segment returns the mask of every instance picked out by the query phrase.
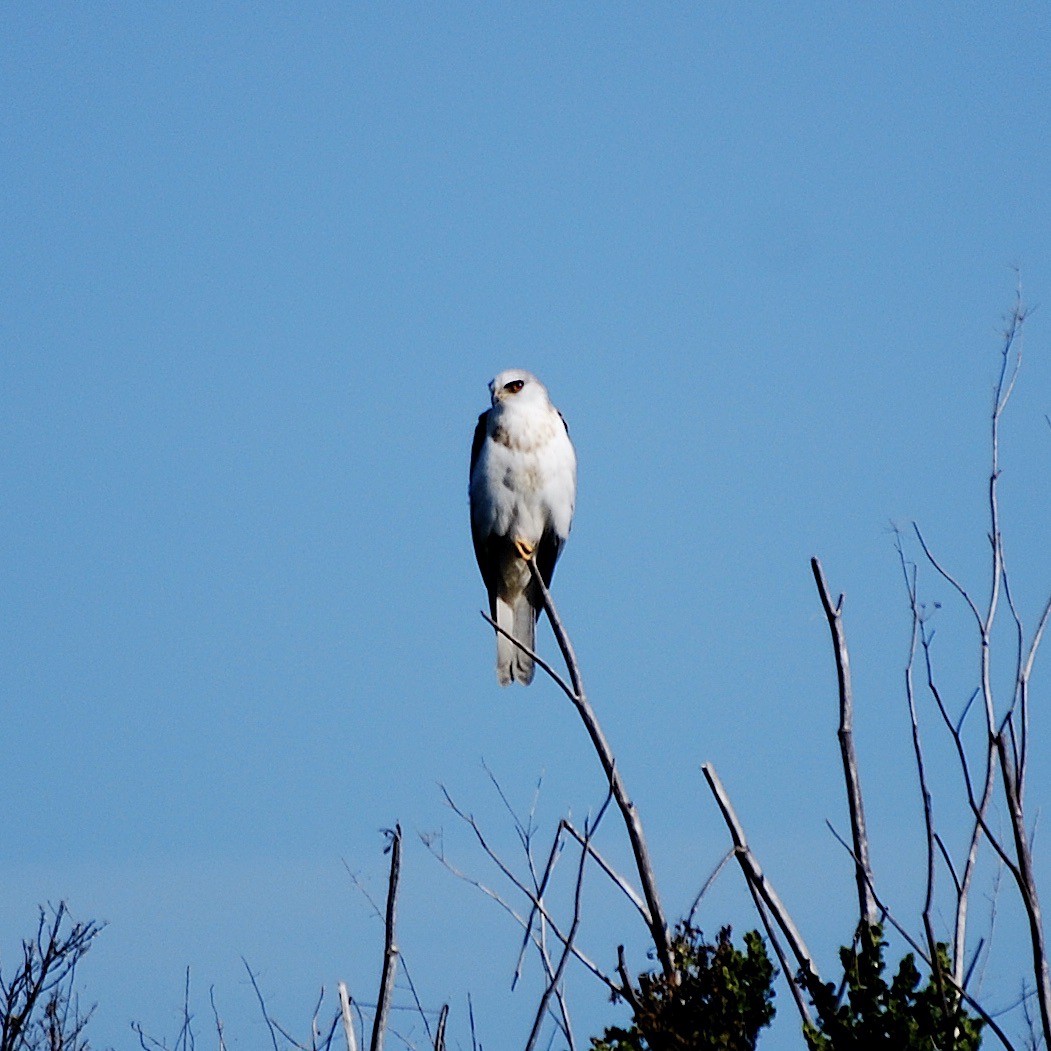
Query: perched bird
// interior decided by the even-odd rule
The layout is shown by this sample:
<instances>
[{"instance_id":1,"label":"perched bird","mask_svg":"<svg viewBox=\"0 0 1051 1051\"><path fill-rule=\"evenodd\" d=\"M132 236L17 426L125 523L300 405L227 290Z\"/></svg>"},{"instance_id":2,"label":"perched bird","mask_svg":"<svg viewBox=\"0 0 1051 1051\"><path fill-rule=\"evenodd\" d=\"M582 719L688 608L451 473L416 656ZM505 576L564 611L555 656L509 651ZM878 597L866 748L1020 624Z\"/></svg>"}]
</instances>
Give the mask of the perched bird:
<instances>
[{"instance_id":1,"label":"perched bird","mask_svg":"<svg viewBox=\"0 0 1051 1051\"><path fill-rule=\"evenodd\" d=\"M576 487L576 456L562 414L552 405L545 387L534 375L518 368L502 372L489 383L492 407L479 416L472 447L469 486L472 536L477 560L489 597L492 619L530 650L535 650L535 624L543 603L527 562L533 556L545 583L550 587L554 566L569 535L574 510ZM498 631L496 673L500 685L532 682L535 662Z\"/></svg>"}]
</instances>

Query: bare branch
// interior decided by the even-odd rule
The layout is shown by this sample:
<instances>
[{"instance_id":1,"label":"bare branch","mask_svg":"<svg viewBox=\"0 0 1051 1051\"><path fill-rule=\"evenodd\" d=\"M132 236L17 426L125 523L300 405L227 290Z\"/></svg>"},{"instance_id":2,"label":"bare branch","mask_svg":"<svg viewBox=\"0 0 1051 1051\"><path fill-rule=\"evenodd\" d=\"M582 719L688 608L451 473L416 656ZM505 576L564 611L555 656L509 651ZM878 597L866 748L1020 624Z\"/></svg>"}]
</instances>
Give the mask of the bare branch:
<instances>
[{"instance_id":1,"label":"bare branch","mask_svg":"<svg viewBox=\"0 0 1051 1051\"><path fill-rule=\"evenodd\" d=\"M28 1039L32 1027L46 1028L60 1019L48 1013L62 1009L61 1029L54 1035L50 1029L41 1035L45 1040L56 1034L66 1040L74 1051L81 1045L78 1039L93 1010L80 1014L72 988L77 964L104 926L91 922L72 922L68 932L65 928L68 913L65 901L56 906L40 907L35 935L22 941L22 962L6 980L0 969L0 1048L19 1048ZM71 998L74 1002L72 1019L69 1014Z\"/></svg>"},{"instance_id":2,"label":"bare branch","mask_svg":"<svg viewBox=\"0 0 1051 1051\"><path fill-rule=\"evenodd\" d=\"M913 530L928 561L944 580L952 586L964 600L970 609L980 629L983 622L982 617L976 605L965 588L945 569L935 557L928 546L917 523L913 522Z\"/></svg>"},{"instance_id":3,"label":"bare branch","mask_svg":"<svg viewBox=\"0 0 1051 1051\"><path fill-rule=\"evenodd\" d=\"M636 891L627 880L614 870L612 866L586 838L566 819L562 819L560 826L566 830L594 859L600 868L631 902L639 912L646 925L650 926L652 921L645 903Z\"/></svg>"},{"instance_id":4,"label":"bare branch","mask_svg":"<svg viewBox=\"0 0 1051 1051\"><path fill-rule=\"evenodd\" d=\"M948 975L943 975L946 982L972 1007L995 1034L1008 1051L1014 1051L1013 1046L990 1013L961 985L957 983ZM936 965L927 955L922 947L912 936L905 927L900 924L889 909L880 899L874 888L870 888L877 906L881 913L924 963L934 971ZM832 825L828 824L829 830L849 854L852 848L836 831Z\"/></svg>"},{"instance_id":5,"label":"bare branch","mask_svg":"<svg viewBox=\"0 0 1051 1051\"><path fill-rule=\"evenodd\" d=\"M537 903L542 903L544 894L562 849L560 826L556 832L542 876L538 881L534 876L534 885ZM511 985L513 991L520 977L526 950L532 938L534 919L543 906L538 904L531 907L523 934L523 938ZM532 865L530 860L531 872Z\"/></svg>"},{"instance_id":6,"label":"bare branch","mask_svg":"<svg viewBox=\"0 0 1051 1051\"><path fill-rule=\"evenodd\" d=\"M672 958L669 929L664 913L641 821L617 768L615 758L585 692L582 678L573 647L535 560L529 562L534 583L543 599L544 606L570 675L573 688L570 697L578 711L598 755L612 793L624 820L650 916L649 930L664 974L672 985L678 984L678 975Z\"/></svg>"},{"instance_id":7,"label":"bare branch","mask_svg":"<svg viewBox=\"0 0 1051 1051\"><path fill-rule=\"evenodd\" d=\"M346 984L341 980L337 985L341 1008L341 1017L346 1039L347 1051L359 1051L351 1006L351 1001Z\"/></svg>"},{"instance_id":8,"label":"bare branch","mask_svg":"<svg viewBox=\"0 0 1051 1051\"><path fill-rule=\"evenodd\" d=\"M461 811L447 794L451 809L473 830L483 849L498 868L519 892L523 894L563 945L566 939L557 923L548 911L544 903L519 879L489 846L473 818ZM501 907L523 930L527 930L527 920L516 911L501 895L485 884L461 871L436 849L433 840L424 838L423 842L430 852L452 875L474 887ZM623 995L621 988L600 969L591 959L574 944L572 951L574 956L615 995ZM543 950L539 936L534 934L533 940L539 951Z\"/></svg>"},{"instance_id":9,"label":"bare branch","mask_svg":"<svg viewBox=\"0 0 1051 1051\"><path fill-rule=\"evenodd\" d=\"M445 1051L445 1033L450 1005L446 1004L442 1007L438 1022L434 1045L434 1051ZM348 1051L354 1051L354 1049L348 1049Z\"/></svg>"},{"instance_id":10,"label":"bare branch","mask_svg":"<svg viewBox=\"0 0 1051 1051\"><path fill-rule=\"evenodd\" d=\"M748 845L744 830L712 763L704 763L701 768L719 807L734 844L735 856L750 889L754 888L776 920L793 953L811 997L821 996L821 981L812 956L794 922L773 887L765 877L757 860ZM785 976L792 982L793 977L790 971Z\"/></svg>"},{"instance_id":11,"label":"bare branch","mask_svg":"<svg viewBox=\"0 0 1051 1051\"><path fill-rule=\"evenodd\" d=\"M997 744L1014 840L1017 865L1011 870L1017 882L1029 924L1034 974L1037 984L1037 997L1040 1009L1045 1046L1051 1047L1051 980L1036 882L1015 771L1008 753L1004 736L999 734Z\"/></svg>"},{"instance_id":12,"label":"bare branch","mask_svg":"<svg viewBox=\"0 0 1051 1051\"><path fill-rule=\"evenodd\" d=\"M532 1051L535 1047L551 996L561 982L579 927L581 917L583 880L591 839L600 824L612 798L612 789L602 805L593 823L585 822L585 836L578 869L574 897L573 917L558 964L548 983L539 1003L533 1026L526 1045L526 1051ZM570 1034L567 1027L566 1034L571 1041Z\"/></svg>"},{"instance_id":13,"label":"bare branch","mask_svg":"<svg viewBox=\"0 0 1051 1051\"><path fill-rule=\"evenodd\" d=\"M382 1051L396 972L398 950L395 941L396 910L398 885L400 874L400 864L402 835L400 824L396 824L394 829L387 832L390 842L391 860L385 920L385 948L378 1003L372 1031L371 1051Z\"/></svg>"},{"instance_id":14,"label":"bare branch","mask_svg":"<svg viewBox=\"0 0 1051 1051\"><path fill-rule=\"evenodd\" d=\"M623 945L618 945L617 951L618 957L617 971L621 978L623 985L623 995L631 1007L634 1014L638 1014L641 1009L641 1005L635 994L633 983L627 969Z\"/></svg>"},{"instance_id":15,"label":"bare branch","mask_svg":"<svg viewBox=\"0 0 1051 1051\"><path fill-rule=\"evenodd\" d=\"M971 772L962 736L962 717L955 724L951 718L934 678L930 635L924 631L921 624L920 640L924 653L928 689L932 696L955 747L963 776L967 800L975 820L963 876L960 882L965 900L977 860L981 834L985 835L996 853L1007 866L1014 871L1014 863L985 819L991 799L995 776L996 763L995 736L989 738L986 750L986 767L981 799L975 796Z\"/></svg>"},{"instance_id":16,"label":"bare branch","mask_svg":"<svg viewBox=\"0 0 1051 1051\"><path fill-rule=\"evenodd\" d=\"M1019 759L1018 770L1020 795L1024 797L1029 717L1028 694L1029 682L1038 649L1051 614L1051 597L1049 597L1044 607L1024 662L1018 675L1017 694L1022 721L1023 745Z\"/></svg>"},{"instance_id":17,"label":"bare branch","mask_svg":"<svg viewBox=\"0 0 1051 1051\"><path fill-rule=\"evenodd\" d=\"M714 883L725 867L734 856L734 852L732 848L726 852L706 879L692 903L686 918L686 922L692 925L693 920L700 903L710 888Z\"/></svg>"},{"instance_id":18,"label":"bare branch","mask_svg":"<svg viewBox=\"0 0 1051 1051\"><path fill-rule=\"evenodd\" d=\"M209 990L209 998L215 1024L218 1041L218 1051L227 1051L224 1036L224 1026L218 1011L215 999L215 991L213 985ZM356 1049L351 1049L351 1051L356 1051Z\"/></svg>"},{"instance_id":19,"label":"bare branch","mask_svg":"<svg viewBox=\"0 0 1051 1051\"><path fill-rule=\"evenodd\" d=\"M263 1017L267 1025L274 1051L279 1051L276 1028L267 1010L265 1002L261 992L255 975L252 971L246 959L242 956L242 962L250 979L251 984L258 1000Z\"/></svg>"},{"instance_id":20,"label":"bare branch","mask_svg":"<svg viewBox=\"0 0 1051 1051\"><path fill-rule=\"evenodd\" d=\"M525 654L531 657L536 664L562 689L571 700L575 701L576 697L573 687L569 685L547 661L495 622L496 621L483 611L479 611L484 620Z\"/></svg>"},{"instance_id":21,"label":"bare branch","mask_svg":"<svg viewBox=\"0 0 1051 1051\"><path fill-rule=\"evenodd\" d=\"M803 1024L812 1024L812 1018L799 984L795 979L791 964L782 945L769 910L758 890L752 883L746 880L746 884L769 941L773 948ZM733 850L728 855L733 856Z\"/></svg>"},{"instance_id":22,"label":"bare branch","mask_svg":"<svg viewBox=\"0 0 1051 1051\"><path fill-rule=\"evenodd\" d=\"M928 786L914 695L913 674L918 636L922 620L917 600L916 567L906 563L900 535L896 535L896 546L909 598L911 613L911 628L908 658L905 670L905 685L915 763L917 768L924 820L926 855L927 863L922 917L930 958L936 961L938 957L936 939L931 918L934 898L936 837L933 819L932 797ZM966 910L966 900L959 895L960 886L957 880L957 902L956 917L958 922ZM961 944L954 943L954 974L962 967L962 959L956 964L956 952L963 949ZM958 930L958 935L962 938L962 932Z\"/></svg>"},{"instance_id":23,"label":"bare branch","mask_svg":"<svg viewBox=\"0 0 1051 1051\"><path fill-rule=\"evenodd\" d=\"M469 992L467 997L468 1005L468 1010L471 1038L472 1051L480 1051L476 1036L475 1019L473 1009L473 1003Z\"/></svg>"},{"instance_id":24,"label":"bare branch","mask_svg":"<svg viewBox=\"0 0 1051 1051\"><path fill-rule=\"evenodd\" d=\"M859 903L859 918L869 925L875 922L875 910L869 886L872 881L868 842L857 759L853 741L853 703L849 656L842 620L843 595L834 607L820 561L815 556L810 562L832 638L836 662L839 698L840 718L838 731L856 860L855 876Z\"/></svg>"}]
</instances>

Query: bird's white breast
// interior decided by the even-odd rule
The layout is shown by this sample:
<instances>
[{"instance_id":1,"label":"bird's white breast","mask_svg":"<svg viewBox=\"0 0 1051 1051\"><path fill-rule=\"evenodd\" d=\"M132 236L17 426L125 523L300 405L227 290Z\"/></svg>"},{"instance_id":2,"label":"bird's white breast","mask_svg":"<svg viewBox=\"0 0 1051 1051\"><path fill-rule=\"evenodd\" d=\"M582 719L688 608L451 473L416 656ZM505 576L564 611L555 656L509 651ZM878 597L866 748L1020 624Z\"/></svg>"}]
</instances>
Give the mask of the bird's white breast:
<instances>
[{"instance_id":1,"label":"bird's white breast","mask_svg":"<svg viewBox=\"0 0 1051 1051\"><path fill-rule=\"evenodd\" d=\"M576 458L562 419L551 406L508 406L491 414L487 435L471 480L472 509L478 524L494 534L519 537L536 544L546 529L550 528L563 538L568 535L574 509L576 480Z\"/></svg>"}]
</instances>

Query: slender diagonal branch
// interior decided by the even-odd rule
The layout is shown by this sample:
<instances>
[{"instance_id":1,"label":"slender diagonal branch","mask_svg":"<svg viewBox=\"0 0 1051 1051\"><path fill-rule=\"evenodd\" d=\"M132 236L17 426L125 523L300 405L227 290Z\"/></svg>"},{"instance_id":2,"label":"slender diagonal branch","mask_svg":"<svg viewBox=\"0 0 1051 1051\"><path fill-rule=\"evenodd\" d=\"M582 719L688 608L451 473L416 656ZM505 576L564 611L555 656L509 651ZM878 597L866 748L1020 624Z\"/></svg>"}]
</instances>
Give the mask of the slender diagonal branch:
<instances>
[{"instance_id":1,"label":"slender diagonal branch","mask_svg":"<svg viewBox=\"0 0 1051 1051\"><path fill-rule=\"evenodd\" d=\"M842 619L843 595L834 606L819 558L812 557L811 566L831 634L835 656L837 672L840 716L838 732L856 861L855 870L860 919L870 926L876 922L876 911L869 887L872 881L868 841L857 758L853 738L853 702L849 655Z\"/></svg>"},{"instance_id":2,"label":"slender diagonal branch","mask_svg":"<svg viewBox=\"0 0 1051 1051\"><path fill-rule=\"evenodd\" d=\"M818 999L823 993L820 977L806 943L776 891L765 876L758 861L748 845L746 835L714 766L706 762L701 768L721 812L734 844L735 856L750 890L754 889L774 917L791 950L808 991L813 999ZM794 980L790 971L785 976L790 981Z\"/></svg>"},{"instance_id":3,"label":"slender diagonal branch","mask_svg":"<svg viewBox=\"0 0 1051 1051\"><path fill-rule=\"evenodd\" d=\"M242 962L249 976L251 984L258 1000L265 1023L266 1022L274 1051L279 1051L279 1047L277 1037L277 1033L274 1023L267 1010L264 998L260 989L255 975L252 971L246 959L242 956Z\"/></svg>"},{"instance_id":4,"label":"slender diagonal branch","mask_svg":"<svg viewBox=\"0 0 1051 1051\"><path fill-rule=\"evenodd\" d=\"M651 923L651 918L644 902L640 897L637 891L612 866L587 838L583 835L566 819L562 819L560 826L574 838L590 855L609 878L622 892L636 908L648 927Z\"/></svg>"},{"instance_id":5,"label":"slender diagonal branch","mask_svg":"<svg viewBox=\"0 0 1051 1051\"><path fill-rule=\"evenodd\" d=\"M771 914L757 888L746 880L748 888L757 912L759 915L768 939L775 952L782 973L785 977L798 1012L804 1025L812 1024L812 1017L798 982L794 978L790 962L779 937ZM733 856L735 851L730 851L727 857Z\"/></svg>"},{"instance_id":6,"label":"slender diagonal branch","mask_svg":"<svg viewBox=\"0 0 1051 1051\"><path fill-rule=\"evenodd\" d=\"M515 888L523 895L559 941L565 944L566 936L550 914L544 902L524 883L517 877L489 845L473 817L464 813L446 793L446 797L453 812L471 828L484 851ZM528 927L527 921L499 894L490 887L460 870L447 859L442 851L437 850L432 839L424 838L424 844L442 865L453 875L479 890L502 908L524 931ZM623 990L599 968L595 963L574 944L571 950L580 963L606 986L613 995L622 996ZM542 957L542 944L538 934L533 934L533 941Z\"/></svg>"},{"instance_id":7,"label":"slender diagonal branch","mask_svg":"<svg viewBox=\"0 0 1051 1051\"><path fill-rule=\"evenodd\" d=\"M701 901L726 866L734 858L734 849L730 848L722 857L707 878L695 897L687 914L686 922L692 925L693 920Z\"/></svg>"},{"instance_id":8,"label":"slender diagonal branch","mask_svg":"<svg viewBox=\"0 0 1051 1051\"><path fill-rule=\"evenodd\" d=\"M563 830L560 825L552 842L547 861L540 879L534 878L534 887L537 904L532 905L528 917L523 934L523 938L511 985L513 991L520 977L527 948L532 939L534 918L541 912L544 894L562 849L561 835Z\"/></svg>"},{"instance_id":9,"label":"slender diagonal branch","mask_svg":"<svg viewBox=\"0 0 1051 1051\"><path fill-rule=\"evenodd\" d=\"M531 648L525 645L508 631L503 628L491 617L483 611L479 611L482 618L498 632L524 653L532 658L536 665L540 667L566 694L571 700L576 701L576 695L573 687L565 681L549 663Z\"/></svg>"},{"instance_id":10,"label":"slender diagonal branch","mask_svg":"<svg viewBox=\"0 0 1051 1051\"><path fill-rule=\"evenodd\" d=\"M670 935L641 821L617 768L615 758L586 694L579 666L570 640L535 560L530 560L530 569L570 675L572 686L571 698L583 722L598 756L615 801L622 815L635 859L644 896L650 916L649 929L664 974L672 985L678 984L678 976L672 956Z\"/></svg>"}]
</instances>

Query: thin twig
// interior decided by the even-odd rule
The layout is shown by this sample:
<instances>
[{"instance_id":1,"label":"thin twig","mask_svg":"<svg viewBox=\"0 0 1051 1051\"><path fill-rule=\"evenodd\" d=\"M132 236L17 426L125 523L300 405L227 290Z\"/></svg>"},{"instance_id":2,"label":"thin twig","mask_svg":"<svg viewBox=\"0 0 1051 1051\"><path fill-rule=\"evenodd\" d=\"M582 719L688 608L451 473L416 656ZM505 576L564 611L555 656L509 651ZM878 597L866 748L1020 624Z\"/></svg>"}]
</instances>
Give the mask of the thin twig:
<instances>
[{"instance_id":1,"label":"thin twig","mask_svg":"<svg viewBox=\"0 0 1051 1051\"><path fill-rule=\"evenodd\" d=\"M516 987L522 971L526 950L532 938L534 919L542 909L543 897L557 861L561 854L562 847L561 840L561 824L553 840L543 872L539 880L534 878L535 895L537 904L531 906L523 934L523 938L512 980L511 987L513 991Z\"/></svg>"},{"instance_id":2,"label":"thin twig","mask_svg":"<svg viewBox=\"0 0 1051 1051\"><path fill-rule=\"evenodd\" d=\"M481 1051L481 1050L476 1038L476 1032L472 998L468 992L467 996L469 1021L472 1051Z\"/></svg>"},{"instance_id":3,"label":"thin twig","mask_svg":"<svg viewBox=\"0 0 1051 1051\"><path fill-rule=\"evenodd\" d=\"M267 1025L274 1051L279 1051L277 1035L273 1021L270 1017L255 975L252 971L246 959L242 956L242 962L248 974L250 981L259 1003L264 1020Z\"/></svg>"},{"instance_id":4,"label":"thin twig","mask_svg":"<svg viewBox=\"0 0 1051 1051\"><path fill-rule=\"evenodd\" d=\"M802 1022L806 1025L812 1024L812 1017L803 995L803 991L794 979L791 964L782 945L769 910L758 890L752 883L746 880L746 884L769 941L773 948ZM732 850L729 856L734 855Z\"/></svg>"},{"instance_id":5,"label":"thin twig","mask_svg":"<svg viewBox=\"0 0 1051 1051\"><path fill-rule=\"evenodd\" d=\"M982 622L982 617L976 605L965 588L943 567L930 550L917 523L912 523L914 532L927 560L940 576L956 590L967 604L980 628Z\"/></svg>"},{"instance_id":6,"label":"thin twig","mask_svg":"<svg viewBox=\"0 0 1051 1051\"><path fill-rule=\"evenodd\" d=\"M726 866L734 858L734 851L732 847L723 856L709 875L695 897L687 914L686 923L691 925L697 910L703 898Z\"/></svg>"},{"instance_id":7,"label":"thin twig","mask_svg":"<svg viewBox=\"0 0 1051 1051\"><path fill-rule=\"evenodd\" d=\"M218 1041L218 1051L226 1051L226 1046L224 1036L224 1027L215 1002L215 992L214 985L209 988L209 998L214 1018ZM355 1051L355 1049L350 1050Z\"/></svg>"},{"instance_id":8,"label":"thin twig","mask_svg":"<svg viewBox=\"0 0 1051 1051\"><path fill-rule=\"evenodd\" d=\"M585 844L585 837L572 824L568 819L562 819L560 826L566 830L594 859L600 868L631 902L638 911L644 921L648 927L652 921L645 903L636 891L625 878L621 876L594 846L590 843Z\"/></svg>"},{"instance_id":9,"label":"thin twig","mask_svg":"<svg viewBox=\"0 0 1051 1051\"><path fill-rule=\"evenodd\" d=\"M601 807L593 823L585 822L585 836L578 869L574 897L573 916L560 959L541 997L526 1046L525 1051L532 1051L535 1047L551 996L561 982L580 923L582 907L582 887L591 838L598 827L612 799L612 788ZM570 1032L566 1031L566 1037L571 1040Z\"/></svg>"},{"instance_id":10,"label":"thin twig","mask_svg":"<svg viewBox=\"0 0 1051 1051\"><path fill-rule=\"evenodd\" d=\"M535 651L524 644L509 632L503 628L491 617L483 611L479 611L484 620L492 626L497 632L505 637L524 653L530 657L566 694L572 700L577 700L573 689L558 673L552 666Z\"/></svg>"},{"instance_id":11,"label":"thin twig","mask_svg":"<svg viewBox=\"0 0 1051 1051\"><path fill-rule=\"evenodd\" d=\"M521 880L516 877L485 841L472 817L466 815L450 801L450 805L456 814L472 828L487 854L517 890L521 892L542 917L554 935L565 945L565 938L560 928L545 906ZM472 886L495 902L525 931L528 921L522 916L498 893L487 885L460 870L435 848L433 839L424 838L423 843L444 868L457 878ZM615 995L622 995L622 989L600 969L591 959L574 945L572 950L575 957ZM539 951L541 947L539 936L534 934L533 940Z\"/></svg>"},{"instance_id":12,"label":"thin twig","mask_svg":"<svg viewBox=\"0 0 1051 1051\"><path fill-rule=\"evenodd\" d=\"M930 959L938 961L937 943L932 922L932 912L934 900L936 836L934 826L932 796L928 786L914 693L913 674L918 636L922 620L917 600L916 566L906 563L900 535L896 536L896 546L909 599L912 617L908 658L905 670L905 685L915 763L918 776L924 821L926 856L926 877L922 918ZM958 921L965 908L965 903L958 895L956 915ZM963 962L956 963L956 954L959 948L954 942L954 974ZM940 967L934 976L941 989Z\"/></svg>"}]
</instances>

